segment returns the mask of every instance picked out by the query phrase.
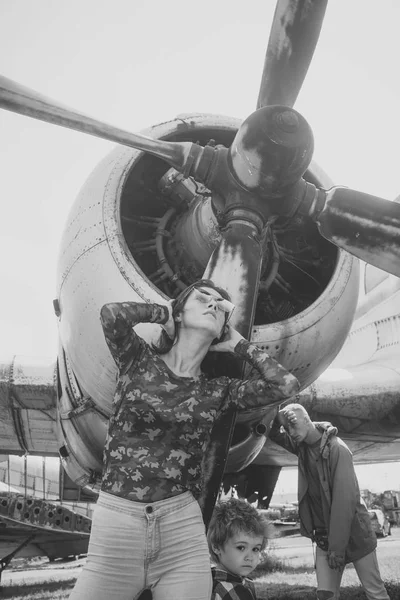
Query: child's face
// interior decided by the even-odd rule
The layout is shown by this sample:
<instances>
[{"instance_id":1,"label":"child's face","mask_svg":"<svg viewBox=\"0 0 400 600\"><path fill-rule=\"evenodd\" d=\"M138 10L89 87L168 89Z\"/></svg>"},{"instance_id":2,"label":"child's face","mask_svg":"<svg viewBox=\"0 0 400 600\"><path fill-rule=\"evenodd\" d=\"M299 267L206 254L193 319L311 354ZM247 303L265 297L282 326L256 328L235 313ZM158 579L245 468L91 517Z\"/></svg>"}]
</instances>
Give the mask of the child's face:
<instances>
[{"instance_id":1,"label":"child's face","mask_svg":"<svg viewBox=\"0 0 400 600\"><path fill-rule=\"evenodd\" d=\"M248 576L255 568L258 564L261 558L261 551L264 537L251 535L246 533L239 532L229 539L222 548L214 550L218 557L220 564L227 570L233 574L241 576Z\"/></svg>"}]
</instances>

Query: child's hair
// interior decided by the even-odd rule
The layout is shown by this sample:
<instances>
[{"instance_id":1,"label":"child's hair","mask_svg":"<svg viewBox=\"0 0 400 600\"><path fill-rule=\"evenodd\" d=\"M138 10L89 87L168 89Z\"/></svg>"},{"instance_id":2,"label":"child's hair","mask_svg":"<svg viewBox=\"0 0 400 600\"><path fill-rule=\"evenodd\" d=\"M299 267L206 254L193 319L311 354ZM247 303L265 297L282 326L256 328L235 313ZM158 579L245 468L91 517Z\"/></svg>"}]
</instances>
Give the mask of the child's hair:
<instances>
[{"instance_id":1,"label":"child's hair","mask_svg":"<svg viewBox=\"0 0 400 600\"><path fill-rule=\"evenodd\" d=\"M214 561L218 562L218 556L214 553L214 548L222 548L229 539L239 533L244 533L253 536L262 537L263 541L261 550L264 550L270 536L271 526L268 520L251 505L245 500L234 498L221 501L216 504L209 527L207 537L211 556Z\"/></svg>"}]
</instances>

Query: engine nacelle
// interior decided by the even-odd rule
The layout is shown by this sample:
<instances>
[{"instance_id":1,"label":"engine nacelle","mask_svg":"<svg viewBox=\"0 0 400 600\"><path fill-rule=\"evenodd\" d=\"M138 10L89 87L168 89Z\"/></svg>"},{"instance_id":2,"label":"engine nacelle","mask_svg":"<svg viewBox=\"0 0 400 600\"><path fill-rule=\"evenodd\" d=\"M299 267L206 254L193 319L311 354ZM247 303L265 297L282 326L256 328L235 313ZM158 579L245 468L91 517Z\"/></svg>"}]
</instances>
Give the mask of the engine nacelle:
<instances>
[{"instance_id":1,"label":"engine nacelle","mask_svg":"<svg viewBox=\"0 0 400 600\"><path fill-rule=\"evenodd\" d=\"M218 201L193 181L187 187L180 181L171 193L166 175L170 167L162 160L135 150L118 146L95 169L83 187L71 211L61 244L58 272L58 297L55 305L59 318L59 428L62 441L60 451L67 473L80 485L95 485L101 472L103 448L116 380L117 370L104 338L99 318L101 305L114 301L147 301L163 303L181 287L200 277L207 261L218 241L218 229L214 216ZM283 222L277 230L277 239L282 252L282 269L276 281L260 287L256 317L251 339L277 359L296 375L303 389L317 378L331 362L342 347L351 325L358 297L358 261L320 237L315 225L304 217L295 216L289 226ZM229 147L240 121L213 115L186 115L143 132L151 137L175 141L199 141L203 146L211 140ZM263 446L274 411L261 410L240 415L227 470L236 470L245 467ZM320 187L328 187L332 184L313 162L305 177ZM137 332L149 342L157 340L160 330L158 325L145 324L137 327Z\"/></svg>"}]
</instances>

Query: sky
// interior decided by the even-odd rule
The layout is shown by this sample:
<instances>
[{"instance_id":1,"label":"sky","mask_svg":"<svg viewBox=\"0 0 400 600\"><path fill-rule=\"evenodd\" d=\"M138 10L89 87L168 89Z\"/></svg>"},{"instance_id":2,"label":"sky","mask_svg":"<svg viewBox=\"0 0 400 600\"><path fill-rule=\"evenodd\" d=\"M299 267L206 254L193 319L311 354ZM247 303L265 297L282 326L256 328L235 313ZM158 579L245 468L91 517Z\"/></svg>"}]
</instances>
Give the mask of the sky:
<instances>
[{"instance_id":1,"label":"sky","mask_svg":"<svg viewBox=\"0 0 400 600\"><path fill-rule=\"evenodd\" d=\"M359 485L360 490L368 490L374 493L378 494L382 493L386 490L400 490L400 462L394 462L392 463L377 463L370 465L355 465L355 469ZM272 502L294 501L297 497L297 468L286 468L281 471L272 499Z\"/></svg>"},{"instance_id":2,"label":"sky","mask_svg":"<svg viewBox=\"0 0 400 600\"><path fill-rule=\"evenodd\" d=\"M67 2L15 0L0 0L0 73L76 109L133 132L186 112L209 112L243 118L254 111L275 2L262 0L204 0L198 10L182 0L143 2L127 0L71 0ZM57 325L53 310L58 247L67 214L83 182L97 162L113 147L112 143L0 110L0 200L1 204L0 237L0 353L55 356L57 347ZM394 151L400 135L400 117L398 113L400 90L398 30L400 3L388 0L337 0L329 2L318 46L307 77L295 107L308 119L315 136L315 160L336 182L391 199L400 192L397 155Z\"/></svg>"},{"instance_id":3,"label":"sky","mask_svg":"<svg viewBox=\"0 0 400 600\"><path fill-rule=\"evenodd\" d=\"M67 2L16 0L0 0L0 73L80 111L133 132L170 119L180 113L207 112L244 118L254 111L275 3L271 0L205 0L195 7L184 0L137 2L130 0L71 0ZM69 210L83 182L100 159L114 147L112 143L0 110L0 284L0 355L56 356L57 322L53 312L58 246ZM295 108L305 116L314 131L316 161L335 182L393 200L400 192L397 144L400 137L400 90L398 30L400 3L395 0L330 0L316 52Z\"/></svg>"}]
</instances>

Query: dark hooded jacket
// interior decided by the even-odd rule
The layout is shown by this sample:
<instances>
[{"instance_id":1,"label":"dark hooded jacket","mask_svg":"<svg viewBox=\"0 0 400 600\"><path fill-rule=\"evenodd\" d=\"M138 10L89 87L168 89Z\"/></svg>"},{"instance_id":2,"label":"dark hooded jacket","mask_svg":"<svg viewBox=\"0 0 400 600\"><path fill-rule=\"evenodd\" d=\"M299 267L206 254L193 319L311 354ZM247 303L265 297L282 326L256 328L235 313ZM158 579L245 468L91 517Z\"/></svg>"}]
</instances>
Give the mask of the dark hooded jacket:
<instances>
[{"instance_id":1,"label":"dark hooded jacket","mask_svg":"<svg viewBox=\"0 0 400 600\"><path fill-rule=\"evenodd\" d=\"M317 467L321 489L322 508L325 524L328 534L329 550L341 555L345 555L346 562L353 562L372 552L377 546L376 536L372 529L371 523L367 509L361 501L358 483L354 468L352 455L348 447L337 435L337 428L328 422L313 422L322 435L320 446L320 458L317 462ZM280 425L276 419L270 434L272 440L298 456L298 492L300 527L301 534L312 539L313 535L313 525L311 508L307 493L308 485L305 469L305 456L306 446L304 442L297 444L293 442L287 433L280 431Z\"/></svg>"}]
</instances>

